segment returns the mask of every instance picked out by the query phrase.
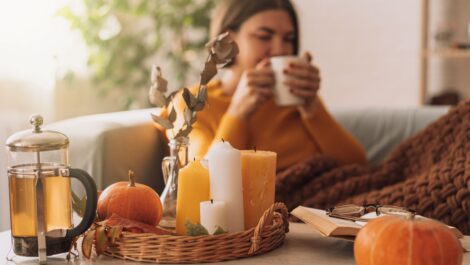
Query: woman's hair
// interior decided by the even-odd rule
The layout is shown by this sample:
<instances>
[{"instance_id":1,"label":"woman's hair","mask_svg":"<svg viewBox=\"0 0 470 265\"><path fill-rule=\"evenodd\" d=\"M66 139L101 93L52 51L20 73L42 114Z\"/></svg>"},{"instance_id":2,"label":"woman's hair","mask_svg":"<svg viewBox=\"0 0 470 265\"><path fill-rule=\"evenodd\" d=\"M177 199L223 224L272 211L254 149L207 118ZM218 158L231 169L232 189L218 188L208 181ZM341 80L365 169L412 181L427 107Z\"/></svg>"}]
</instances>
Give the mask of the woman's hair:
<instances>
[{"instance_id":1,"label":"woman's hair","mask_svg":"<svg viewBox=\"0 0 470 265\"><path fill-rule=\"evenodd\" d=\"M228 30L234 31L238 31L241 25L252 16L263 11L272 10L283 10L287 12L291 18L295 32L295 36L293 42L294 54L297 54L299 49L299 31L297 15L295 10L290 0L220 0L220 1L214 11L211 22L210 33L211 39Z\"/></svg>"}]
</instances>

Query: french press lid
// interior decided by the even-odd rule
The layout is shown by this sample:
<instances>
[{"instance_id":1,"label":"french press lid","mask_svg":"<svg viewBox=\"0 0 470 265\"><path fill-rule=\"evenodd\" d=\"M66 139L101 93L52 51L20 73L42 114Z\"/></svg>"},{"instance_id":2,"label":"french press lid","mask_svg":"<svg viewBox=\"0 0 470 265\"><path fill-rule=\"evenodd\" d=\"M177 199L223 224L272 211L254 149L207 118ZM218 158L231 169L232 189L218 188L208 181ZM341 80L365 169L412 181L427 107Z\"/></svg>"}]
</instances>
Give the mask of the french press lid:
<instances>
[{"instance_id":1,"label":"french press lid","mask_svg":"<svg viewBox=\"0 0 470 265\"><path fill-rule=\"evenodd\" d=\"M50 130L42 130L41 127L43 123L43 116L35 114L31 116L30 120L30 124L33 126L33 130L27 130L19 132L14 134L8 138L6 144L7 148L11 151L18 152L38 152L56 150L60 149L67 148L69 144L69 140L67 136L59 132Z\"/></svg>"}]
</instances>

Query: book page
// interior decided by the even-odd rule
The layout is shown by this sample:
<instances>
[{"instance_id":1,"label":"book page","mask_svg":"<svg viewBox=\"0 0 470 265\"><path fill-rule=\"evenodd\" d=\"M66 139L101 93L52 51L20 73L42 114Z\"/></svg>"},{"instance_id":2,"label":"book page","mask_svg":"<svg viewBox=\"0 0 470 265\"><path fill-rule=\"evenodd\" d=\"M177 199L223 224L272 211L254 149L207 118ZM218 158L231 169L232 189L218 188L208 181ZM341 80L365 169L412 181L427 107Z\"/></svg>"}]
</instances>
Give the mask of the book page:
<instances>
[{"instance_id":1,"label":"book page","mask_svg":"<svg viewBox=\"0 0 470 265\"><path fill-rule=\"evenodd\" d=\"M337 226L340 227L355 227L359 229L361 228L361 225L355 223L354 221L337 218L328 216L326 213L326 211L318 209L313 208L303 207L304 208L308 211L311 212L332 222Z\"/></svg>"},{"instance_id":2,"label":"book page","mask_svg":"<svg viewBox=\"0 0 470 265\"><path fill-rule=\"evenodd\" d=\"M297 217L314 228L324 236L337 236L346 237L355 236L362 226L360 226L352 221L329 217L324 210L322 210L300 206L299 206L290 213Z\"/></svg>"},{"instance_id":3,"label":"book page","mask_svg":"<svg viewBox=\"0 0 470 265\"><path fill-rule=\"evenodd\" d=\"M355 236L363 226L367 224L367 222L356 221L356 222L339 218L329 217L324 210L300 206L299 206L290 213L312 227L317 231L324 236L340 238L349 240L353 240ZM371 220L378 217L374 211L360 217L363 219ZM448 226L453 233L459 238L464 238L461 232L455 227ZM417 215L416 218L420 219L422 218L427 219L427 218Z\"/></svg>"}]
</instances>

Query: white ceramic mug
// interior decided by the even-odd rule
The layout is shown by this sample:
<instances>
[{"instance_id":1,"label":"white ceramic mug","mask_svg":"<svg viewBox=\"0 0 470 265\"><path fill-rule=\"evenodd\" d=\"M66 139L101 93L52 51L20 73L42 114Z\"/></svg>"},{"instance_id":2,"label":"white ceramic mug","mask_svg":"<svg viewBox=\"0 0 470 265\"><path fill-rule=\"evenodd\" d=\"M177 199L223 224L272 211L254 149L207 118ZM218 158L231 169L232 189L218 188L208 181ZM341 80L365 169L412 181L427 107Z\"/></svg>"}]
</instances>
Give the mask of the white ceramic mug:
<instances>
[{"instance_id":1,"label":"white ceramic mug","mask_svg":"<svg viewBox=\"0 0 470 265\"><path fill-rule=\"evenodd\" d=\"M289 106L300 105L304 103L303 99L291 93L289 87L284 84L284 81L288 80L292 78L284 73L284 69L287 69L290 63L306 63L306 59L291 55L287 56L279 56L271 58L271 66L273 70L275 79L274 92L274 100L278 106Z\"/></svg>"}]
</instances>

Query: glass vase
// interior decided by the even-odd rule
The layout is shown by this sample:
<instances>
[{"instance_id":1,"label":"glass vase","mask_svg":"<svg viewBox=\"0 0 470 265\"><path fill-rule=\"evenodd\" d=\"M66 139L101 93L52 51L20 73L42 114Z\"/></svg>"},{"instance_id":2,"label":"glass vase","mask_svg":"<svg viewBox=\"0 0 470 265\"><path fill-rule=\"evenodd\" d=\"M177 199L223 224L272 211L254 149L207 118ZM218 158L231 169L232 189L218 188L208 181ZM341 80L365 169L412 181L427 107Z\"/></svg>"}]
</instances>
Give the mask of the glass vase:
<instances>
[{"instance_id":1,"label":"glass vase","mask_svg":"<svg viewBox=\"0 0 470 265\"><path fill-rule=\"evenodd\" d=\"M174 230L176 226L176 210L178 175L179 169L184 167L188 162L188 150L189 138L185 137L181 137L176 139L171 139L169 143L170 151L170 156L165 157L162 162L162 168L165 187L160 197L162 202L163 210L162 218L159 225L164 228Z\"/></svg>"}]
</instances>

